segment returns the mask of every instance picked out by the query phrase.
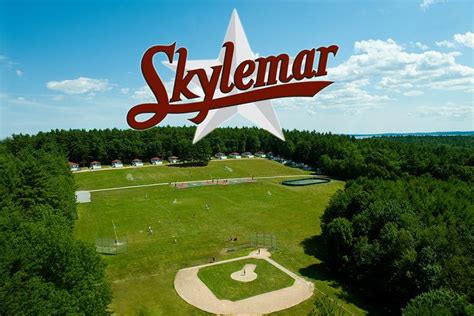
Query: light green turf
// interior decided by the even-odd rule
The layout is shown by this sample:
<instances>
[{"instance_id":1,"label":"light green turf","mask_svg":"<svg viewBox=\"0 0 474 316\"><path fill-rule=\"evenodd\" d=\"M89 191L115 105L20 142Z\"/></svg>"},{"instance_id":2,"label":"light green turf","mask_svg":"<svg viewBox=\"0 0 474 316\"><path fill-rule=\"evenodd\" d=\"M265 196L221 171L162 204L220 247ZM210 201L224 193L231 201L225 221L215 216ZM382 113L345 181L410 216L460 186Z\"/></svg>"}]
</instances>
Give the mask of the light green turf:
<instances>
[{"instance_id":1,"label":"light green turf","mask_svg":"<svg viewBox=\"0 0 474 316\"><path fill-rule=\"evenodd\" d=\"M316 287L334 298L356 315L364 311L352 303L352 297L345 294L335 281L326 275L320 261L311 253L306 253L303 245L313 236L320 234L320 217L332 195L339 189L343 188L344 182L335 181L325 184L301 187L288 187L280 184L281 179L269 179L245 184L179 189L169 186L149 187L133 189L92 193L92 203L79 204L79 218L76 223L75 236L92 244L97 237L113 237L112 219L116 224L118 236L128 236L128 253L115 256L103 256L108 264L107 274L112 283L114 294L114 300L111 307L117 314L192 315L206 315L200 311L184 302L175 292L173 282L176 272L183 268L209 262L214 256L218 260L249 254L249 249L226 255L224 249L234 245L226 241L231 235L238 238L237 244L247 241L248 235L257 231L276 234L278 241L278 250L271 254L274 259L287 268L315 282ZM214 162L203 168L181 169L163 167L136 169L147 181L160 181L161 173L167 173L168 178L174 176L166 169L175 170L175 177L179 180L190 178L202 178L203 175L224 172L224 165L232 166L234 176L292 174L301 175L303 171L285 167L267 160ZM120 170L76 174L82 188L118 186L123 183L123 176L129 171ZM312 308L313 300L311 299L295 307L278 313L282 315L306 315ZM149 236L146 232L149 225L154 229L154 236ZM206 210L205 204L210 204L210 210Z\"/></svg>"},{"instance_id":2,"label":"light green turf","mask_svg":"<svg viewBox=\"0 0 474 316\"><path fill-rule=\"evenodd\" d=\"M285 273L264 260L260 259L244 259L223 264L215 265L199 269L198 274L199 277L219 299L235 301L243 299L268 292L273 291L293 285L294 279L289 276ZM257 268L253 271L257 274L257 279L250 282L240 282L232 279L230 275L234 272L241 270L245 264L255 264Z\"/></svg>"},{"instance_id":3,"label":"light green turf","mask_svg":"<svg viewBox=\"0 0 474 316\"><path fill-rule=\"evenodd\" d=\"M263 159L241 159L237 160L211 161L207 167L191 167L183 168L178 165L168 165L148 166L135 168L100 170L75 173L75 178L79 189L89 189L87 190L115 187L136 185L167 182L197 180L238 177L264 176L287 175L310 174L297 168L289 168L284 166L279 163ZM230 172L226 166L230 168Z\"/></svg>"}]
</instances>

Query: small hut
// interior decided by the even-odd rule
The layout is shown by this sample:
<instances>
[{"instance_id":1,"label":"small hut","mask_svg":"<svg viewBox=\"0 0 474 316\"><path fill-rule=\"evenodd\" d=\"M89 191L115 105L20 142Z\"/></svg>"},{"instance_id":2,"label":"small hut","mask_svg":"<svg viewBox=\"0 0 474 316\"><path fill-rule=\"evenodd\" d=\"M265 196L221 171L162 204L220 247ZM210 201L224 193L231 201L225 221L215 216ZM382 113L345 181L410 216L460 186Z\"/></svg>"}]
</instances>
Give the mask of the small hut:
<instances>
[{"instance_id":1,"label":"small hut","mask_svg":"<svg viewBox=\"0 0 474 316\"><path fill-rule=\"evenodd\" d=\"M123 166L123 164L121 160L115 159L117 160L113 160L112 163L112 167L115 168L122 168Z\"/></svg>"},{"instance_id":2,"label":"small hut","mask_svg":"<svg viewBox=\"0 0 474 316\"><path fill-rule=\"evenodd\" d=\"M240 159L241 157L241 155L237 152L233 152L229 154L229 157L233 159Z\"/></svg>"},{"instance_id":3,"label":"small hut","mask_svg":"<svg viewBox=\"0 0 474 316\"><path fill-rule=\"evenodd\" d=\"M101 163L98 161L92 161L90 164L90 169L94 170L101 169Z\"/></svg>"},{"instance_id":4,"label":"small hut","mask_svg":"<svg viewBox=\"0 0 474 316\"><path fill-rule=\"evenodd\" d=\"M159 157L152 157L150 161L152 165L161 165L163 163L161 158Z\"/></svg>"},{"instance_id":5,"label":"small hut","mask_svg":"<svg viewBox=\"0 0 474 316\"><path fill-rule=\"evenodd\" d=\"M68 162L70 170L73 171L79 171L80 169L79 164L74 162Z\"/></svg>"},{"instance_id":6,"label":"small hut","mask_svg":"<svg viewBox=\"0 0 474 316\"><path fill-rule=\"evenodd\" d=\"M177 163L178 161L178 157L174 156L170 156L168 159L169 163L172 164Z\"/></svg>"},{"instance_id":7,"label":"small hut","mask_svg":"<svg viewBox=\"0 0 474 316\"><path fill-rule=\"evenodd\" d=\"M132 160L132 166L138 167L143 166L143 163L141 159L136 158Z\"/></svg>"},{"instance_id":8,"label":"small hut","mask_svg":"<svg viewBox=\"0 0 474 316\"><path fill-rule=\"evenodd\" d=\"M224 153L220 152L219 152L215 154L216 159L221 160L226 160L227 158L227 157Z\"/></svg>"}]
</instances>

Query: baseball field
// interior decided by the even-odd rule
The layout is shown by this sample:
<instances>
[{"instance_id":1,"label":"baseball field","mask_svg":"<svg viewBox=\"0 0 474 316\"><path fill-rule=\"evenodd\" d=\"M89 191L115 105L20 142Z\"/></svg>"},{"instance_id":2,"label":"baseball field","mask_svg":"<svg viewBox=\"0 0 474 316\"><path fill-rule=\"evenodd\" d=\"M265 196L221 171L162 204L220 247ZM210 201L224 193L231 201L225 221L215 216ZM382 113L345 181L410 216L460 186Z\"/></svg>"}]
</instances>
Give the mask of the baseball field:
<instances>
[{"instance_id":1,"label":"baseball field","mask_svg":"<svg viewBox=\"0 0 474 316\"><path fill-rule=\"evenodd\" d=\"M208 166L202 167L159 166L75 173L78 190L91 191L91 203L78 204L79 216L75 226L75 237L92 244L101 238L126 240L128 251L114 255L103 255L107 265L107 275L112 285L114 298L110 309L117 314L171 315L206 315L206 313L188 304L177 295L173 283L177 272L184 268L245 255L251 251L251 236L258 232L274 236L276 248L271 251L273 260L316 285L313 297L294 307L275 313L279 315L307 315L313 307L314 300L321 295L327 295L335 300L346 309L348 314L365 314L364 310L357 306L338 283L327 275L319 258L316 235L320 234L320 218L330 198L345 183L337 181L308 186L285 186L280 183L286 179L298 179L311 173L298 169L290 168L266 159L244 159L210 162ZM220 185L188 186L184 189L177 188L173 182L240 178L253 178L257 181ZM258 293L264 292L267 283L269 292L276 286L270 282L259 282ZM207 282L214 278L209 274Z\"/></svg>"}]
</instances>

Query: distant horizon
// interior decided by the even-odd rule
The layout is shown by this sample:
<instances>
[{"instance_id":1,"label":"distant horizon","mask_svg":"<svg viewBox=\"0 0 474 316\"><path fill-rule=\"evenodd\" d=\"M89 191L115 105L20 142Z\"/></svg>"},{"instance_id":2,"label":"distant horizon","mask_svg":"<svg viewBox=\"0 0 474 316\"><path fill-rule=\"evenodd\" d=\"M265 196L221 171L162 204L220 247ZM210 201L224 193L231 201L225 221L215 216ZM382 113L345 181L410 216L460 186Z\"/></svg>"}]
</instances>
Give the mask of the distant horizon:
<instances>
[{"instance_id":1,"label":"distant horizon","mask_svg":"<svg viewBox=\"0 0 474 316\"><path fill-rule=\"evenodd\" d=\"M314 132L322 134L327 134L351 136L397 136L474 136L474 130L470 130L436 131L428 131L406 132L393 132L371 133L339 133L328 131L324 132L320 131L304 129L288 129L284 128L283 131L288 132L295 130L300 131ZM0 141L3 141L15 135L25 135L34 136L40 133L47 133L51 132L55 130L65 131L76 130L83 130L87 131L96 130L110 130L114 129L121 130L134 130L130 128L126 128L106 127L104 128L74 128L64 129L62 128L39 131L35 133L21 133L13 134L0 138ZM223 126L222 129L229 128L252 128L261 129L261 128L254 126ZM168 125L164 125L155 127L174 127L178 128L185 127L193 127L195 126L187 125L176 126ZM134 131L139 133L142 131ZM443 135L445 134L452 134L450 135Z\"/></svg>"}]
</instances>

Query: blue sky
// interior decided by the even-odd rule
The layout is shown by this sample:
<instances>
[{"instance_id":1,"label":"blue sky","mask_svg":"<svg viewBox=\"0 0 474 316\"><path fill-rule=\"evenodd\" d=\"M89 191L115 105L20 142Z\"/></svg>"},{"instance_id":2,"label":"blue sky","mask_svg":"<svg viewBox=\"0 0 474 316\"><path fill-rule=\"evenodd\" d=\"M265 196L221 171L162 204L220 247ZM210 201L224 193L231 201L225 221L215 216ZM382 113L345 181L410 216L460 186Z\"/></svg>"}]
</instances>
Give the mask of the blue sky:
<instances>
[{"instance_id":1,"label":"blue sky","mask_svg":"<svg viewBox=\"0 0 474 316\"><path fill-rule=\"evenodd\" d=\"M188 59L213 59L217 57L233 8L237 10L253 51L261 55L288 53L292 56L302 49L336 44L340 47L337 57L329 61L329 77L336 82L312 99L284 99L273 102L282 127L338 133L364 133L473 130L474 84L474 9L472 1L439 1L433 0L405 1L174 1L10 1L0 0L0 139L15 133L33 133L58 128L127 128L125 117L131 106L151 99L140 70L140 59L149 46L174 42L189 49ZM192 115L171 115L162 123L174 125L192 124L187 121ZM157 71L168 81L173 80L173 73L157 63ZM243 120L233 119L228 125L247 125Z\"/></svg>"}]
</instances>

